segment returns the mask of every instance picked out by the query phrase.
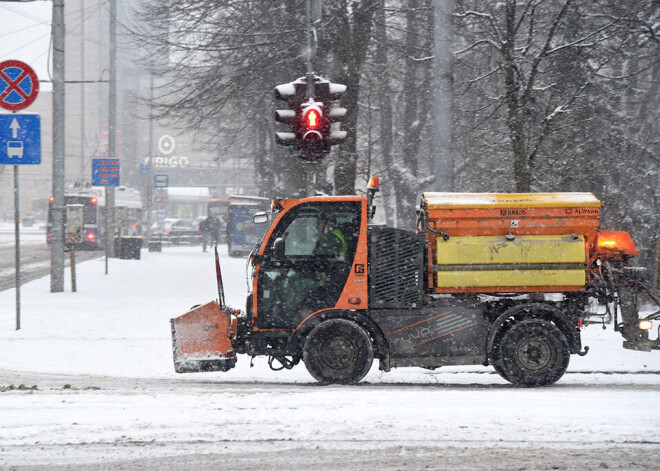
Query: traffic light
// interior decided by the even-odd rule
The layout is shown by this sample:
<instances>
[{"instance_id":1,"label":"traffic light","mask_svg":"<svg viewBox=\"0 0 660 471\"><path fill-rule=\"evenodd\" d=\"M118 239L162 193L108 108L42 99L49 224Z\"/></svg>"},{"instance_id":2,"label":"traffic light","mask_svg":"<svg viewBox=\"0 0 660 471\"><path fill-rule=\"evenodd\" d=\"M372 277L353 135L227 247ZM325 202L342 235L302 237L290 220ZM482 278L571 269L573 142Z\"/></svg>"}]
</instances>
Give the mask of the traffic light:
<instances>
[{"instance_id":1,"label":"traffic light","mask_svg":"<svg viewBox=\"0 0 660 471\"><path fill-rule=\"evenodd\" d=\"M293 82L279 85L275 87L275 97L288 102L289 109L283 110L281 109L275 110L275 120L290 126L290 132L276 132L276 143L287 146L292 150L299 150L298 142L299 136L299 125L298 108L305 98L306 90L306 84L303 76Z\"/></svg>"},{"instance_id":2,"label":"traffic light","mask_svg":"<svg viewBox=\"0 0 660 471\"><path fill-rule=\"evenodd\" d=\"M326 144L329 126L323 103L314 101L314 98L309 98L307 102L303 103L299 108L300 141L299 146L302 151L303 158L308 158L317 154L323 154L330 150Z\"/></svg>"},{"instance_id":3,"label":"traffic light","mask_svg":"<svg viewBox=\"0 0 660 471\"><path fill-rule=\"evenodd\" d=\"M328 147L334 145L344 142L347 136L346 131L339 130L339 124L333 129L332 123L341 123L344 119L347 113L347 109L340 106L337 102L346 90L346 85L331 82L324 80L316 84L315 91L318 99L323 103L327 113L328 133L325 139Z\"/></svg>"},{"instance_id":4,"label":"traffic light","mask_svg":"<svg viewBox=\"0 0 660 471\"><path fill-rule=\"evenodd\" d=\"M331 147L344 141L347 133L338 129L338 124L333 127L333 123L339 123L344 119L347 110L338 106L335 101L339 99L346 89L345 85L332 83L318 76L314 76L314 96L309 96L306 77L301 77L293 82L276 86L275 91L276 98L287 101L289 109L275 111L276 121L286 124L291 128L289 132L276 132L276 143L287 146L292 150L300 151L299 157L308 161L314 161L321 158L329 152Z\"/></svg>"}]
</instances>

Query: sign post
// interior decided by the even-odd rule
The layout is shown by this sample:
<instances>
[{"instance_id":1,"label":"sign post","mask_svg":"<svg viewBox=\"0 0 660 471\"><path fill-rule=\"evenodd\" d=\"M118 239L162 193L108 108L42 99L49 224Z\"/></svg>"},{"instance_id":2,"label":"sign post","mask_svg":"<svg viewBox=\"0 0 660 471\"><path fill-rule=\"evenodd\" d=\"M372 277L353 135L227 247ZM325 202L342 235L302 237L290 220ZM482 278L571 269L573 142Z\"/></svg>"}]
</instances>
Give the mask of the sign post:
<instances>
[{"instance_id":1,"label":"sign post","mask_svg":"<svg viewBox=\"0 0 660 471\"><path fill-rule=\"evenodd\" d=\"M70 258L71 282L71 288L72 292L77 292L76 263L75 244L83 241L83 235L84 205L80 204L70 204L66 206L66 241L69 246Z\"/></svg>"},{"instance_id":2,"label":"sign post","mask_svg":"<svg viewBox=\"0 0 660 471\"><path fill-rule=\"evenodd\" d=\"M20 215L19 192L19 164L41 164L41 142L40 115L11 115L0 115L0 164L9 165L14 165L15 239L15 274L16 296L16 330L20 330L21 325L20 308L20 287L21 283L20 268ZM39 89L39 81L33 69L23 62L14 60L0 62L0 107L13 112L19 111L31 105L37 97Z\"/></svg>"},{"instance_id":3,"label":"sign post","mask_svg":"<svg viewBox=\"0 0 660 471\"><path fill-rule=\"evenodd\" d=\"M98 159L92 159L92 186L100 186L111 187L119 186L120 178L120 160L112 158L100 158ZM104 224L105 228L104 232L105 260L105 274L108 275L108 257L115 251L110 249L110 244L114 244L114 233L110 234L109 221L110 217L114 218L114 213L110 215L109 211L114 211L114 202L110 208L107 196L108 192L106 190L106 205L104 211ZM114 222L112 225L114 231Z\"/></svg>"}]
</instances>

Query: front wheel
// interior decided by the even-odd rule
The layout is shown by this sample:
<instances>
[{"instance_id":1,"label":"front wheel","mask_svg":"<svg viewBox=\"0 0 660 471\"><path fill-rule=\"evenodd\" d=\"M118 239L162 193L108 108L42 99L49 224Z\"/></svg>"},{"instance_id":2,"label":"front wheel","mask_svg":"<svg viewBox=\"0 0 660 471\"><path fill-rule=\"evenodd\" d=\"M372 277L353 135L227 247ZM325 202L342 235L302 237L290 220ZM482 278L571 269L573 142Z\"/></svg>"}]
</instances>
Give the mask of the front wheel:
<instances>
[{"instance_id":1,"label":"front wheel","mask_svg":"<svg viewBox=\"0 0 660 471\"><path fill-rule=\"evenodd\" d=\"M493 362L496 370L502 377L513 384L530 387L550 385L559 380L566 371L570 357L568 342L565 336L557 326L548 321L541 319L528 319L515 324L506 331L501 338L500 344Z\"/></svg>"},{"instance_id":2,"label":"front wheel","mask_svg":"<svg viewBox=\"0 0 660 471\"><path fill-rule=\"evenodd\" d=\"M341 319L331 319L320 324L313 329L305 341L303 353L303 359L306 367L310 374L318 381L325 384L353 384L358 382L368 373L373 361L373 347L370 337L364 329L352 321Z\"/></svg>"}]
</instances>

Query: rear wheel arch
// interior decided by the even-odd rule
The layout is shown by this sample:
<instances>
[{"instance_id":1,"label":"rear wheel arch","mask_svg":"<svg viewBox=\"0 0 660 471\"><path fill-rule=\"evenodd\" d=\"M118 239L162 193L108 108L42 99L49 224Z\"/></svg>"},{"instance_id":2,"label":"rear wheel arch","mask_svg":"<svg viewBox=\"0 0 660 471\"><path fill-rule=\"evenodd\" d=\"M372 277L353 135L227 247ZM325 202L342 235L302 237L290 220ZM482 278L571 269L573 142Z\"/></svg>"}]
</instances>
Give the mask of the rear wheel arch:
<instances>
[{"instance_id":1,"label":"rear wheel arch","mask_svg":"<svg viewBox=\"0 0 660 471\"><path fill-rule=\"evenodd\" d=\"M569 316L556 307L552 305L544 303L525 303L511 307L501 314L492 324L489 334L487 338L486 351L489 362L492 363L492 354L507 331L514 325L519 322L529 319L542 319L553 323L562 333L568 341L570 353L578 353L581 349L581 342L579 329Z\"/></svg>"}]
</instances>

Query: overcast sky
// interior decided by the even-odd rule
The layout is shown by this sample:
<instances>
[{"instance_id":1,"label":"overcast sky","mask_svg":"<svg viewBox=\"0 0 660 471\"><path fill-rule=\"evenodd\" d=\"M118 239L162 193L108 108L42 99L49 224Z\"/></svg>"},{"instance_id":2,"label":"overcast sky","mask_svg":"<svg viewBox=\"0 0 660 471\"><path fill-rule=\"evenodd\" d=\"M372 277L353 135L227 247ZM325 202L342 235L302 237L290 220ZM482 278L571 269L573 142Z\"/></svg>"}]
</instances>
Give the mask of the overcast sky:
<instances>
[{"instance_id":1,"label":"overcast sky","mask_svg":"<svg viewBox=\"0 0 660 471\"><path fill-rule=\"evenodd\" d=\"M41 1L27 3L9 2L0 2L0 62L8 60L20 60L31 66L36 72L40 82L49 80L48 65L51 28L52 2ZM50 84L40 83L40 90L50 90Z\"/></svg>"}]
</instances>

